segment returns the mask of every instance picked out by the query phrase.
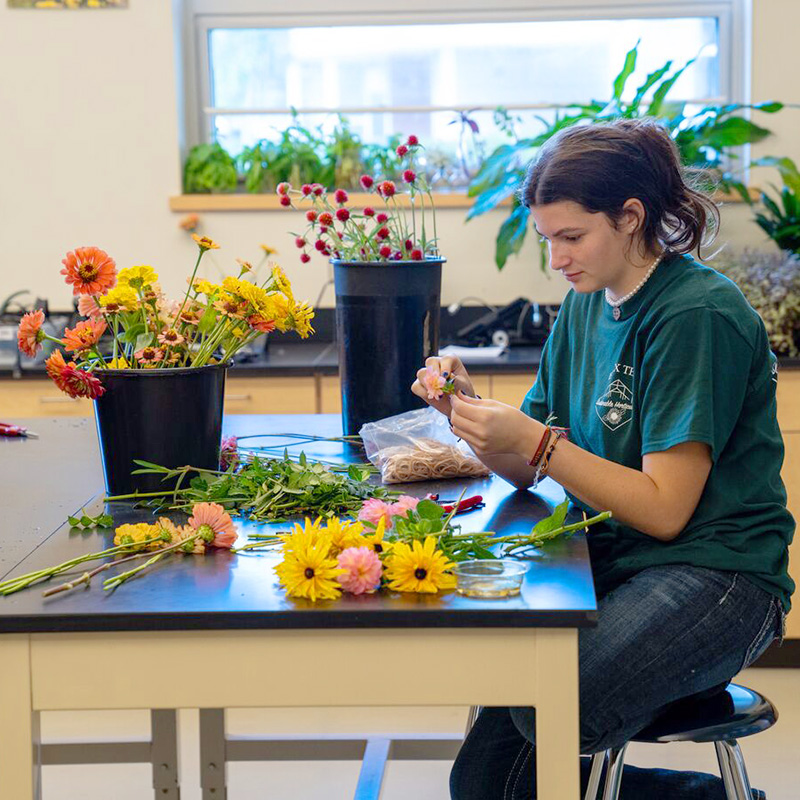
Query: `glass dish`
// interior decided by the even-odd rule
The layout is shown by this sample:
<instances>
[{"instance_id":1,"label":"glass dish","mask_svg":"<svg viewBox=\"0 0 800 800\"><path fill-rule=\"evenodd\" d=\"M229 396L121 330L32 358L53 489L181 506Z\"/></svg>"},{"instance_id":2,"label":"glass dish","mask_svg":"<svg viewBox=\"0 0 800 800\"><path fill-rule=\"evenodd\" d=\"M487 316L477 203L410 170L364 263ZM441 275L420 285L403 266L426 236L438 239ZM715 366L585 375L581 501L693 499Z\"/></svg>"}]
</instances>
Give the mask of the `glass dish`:
<instances>
[{"instance_id":1,"label":"glass dish","mask_svg":"<svg viewBox=\"0 0 800 800\"><path fill-rule=\"evenodd\" d=\"M519 594L523 578L530 565L514 559L483 559L458 562L452 571L456 578L456 591L464 596L476 598L504 598Z\"/></svg>"}]
</instances>

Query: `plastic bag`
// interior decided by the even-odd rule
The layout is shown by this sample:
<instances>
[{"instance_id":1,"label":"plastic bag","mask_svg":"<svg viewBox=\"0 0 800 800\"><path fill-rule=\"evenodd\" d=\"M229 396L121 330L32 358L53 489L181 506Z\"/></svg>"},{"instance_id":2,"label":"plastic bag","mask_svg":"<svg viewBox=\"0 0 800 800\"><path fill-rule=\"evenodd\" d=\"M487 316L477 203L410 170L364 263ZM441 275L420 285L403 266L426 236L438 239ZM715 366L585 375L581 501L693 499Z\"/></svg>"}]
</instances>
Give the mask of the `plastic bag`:
<instances>
[{"instance_id":1,"label":"plastic bag","mask_svg":"<svg viewBox=\"0 0 800 800\"><path fill-rule=\"evenodd\" d=\"M404 413L363 425L359 432L365 446L367 457L380 471L383 482L388 484L462 477L482 477L491 474L489 470L472 452L468 445L457 438L450 429L448 419L432 407Z\"/></svg>"}]
</instances>

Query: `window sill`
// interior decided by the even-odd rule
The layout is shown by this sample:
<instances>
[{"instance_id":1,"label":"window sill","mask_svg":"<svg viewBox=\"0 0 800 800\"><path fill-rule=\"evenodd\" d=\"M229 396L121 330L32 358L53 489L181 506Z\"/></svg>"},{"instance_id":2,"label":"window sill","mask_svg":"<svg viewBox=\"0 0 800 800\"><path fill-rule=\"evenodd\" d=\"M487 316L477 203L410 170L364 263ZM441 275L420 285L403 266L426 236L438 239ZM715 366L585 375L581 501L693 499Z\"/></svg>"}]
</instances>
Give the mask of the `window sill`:
<instances>
[{"instance_id":1,"label":"window sill","mask_svg":"<svg viewBox=\"0 0 800 800\"><path fill-rule=\"evenodd\" d=\"M170 211L183 213L190 212L262 211L283 210L277 195L272 193L255 194L239 193L229 194L185 194L169 197ZM473 205L475 198L469 197L463 192L436 192L432 194L436 209L466 209ZM375 194L359 193L354 192L349 194L349 203L356 207L363 207L371 204L376 205L381 201ZM734 193L717 192L714 196L715 201L726 203L742 203L741 197ZM408 205L408 195L397 195L398 202ZM750 193L754 200L759 198L759 190L751 188ZM511 201L506 199L501 205L508 206ZM309 202L302 207L311 207Z\"/></svg>"}]
</instances>

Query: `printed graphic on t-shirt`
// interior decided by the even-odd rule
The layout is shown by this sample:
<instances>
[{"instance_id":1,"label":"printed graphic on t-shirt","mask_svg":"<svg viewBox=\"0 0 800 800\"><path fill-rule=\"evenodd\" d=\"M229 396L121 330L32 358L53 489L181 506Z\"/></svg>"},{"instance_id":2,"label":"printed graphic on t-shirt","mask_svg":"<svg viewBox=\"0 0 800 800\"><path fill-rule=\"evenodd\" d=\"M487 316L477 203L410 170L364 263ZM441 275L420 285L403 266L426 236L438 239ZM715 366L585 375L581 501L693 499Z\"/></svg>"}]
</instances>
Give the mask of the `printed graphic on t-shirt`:
<instances>
[{"instance_id":1,"label":"printed graphic on t-shirt","mask_svg":"<svg viewBox=\"0 0 800 800\"><path fill-rule=\"evenodd\" d=\"M606 391L596 402L595 409L598 416L605 426L611 431L615 431L630 421L632 417L632 393L629 387L625 384L620 376L628 377L633 375L633 369L626 365L616 364L610 375L613 379Z\"/></svg>"}]
</instances>

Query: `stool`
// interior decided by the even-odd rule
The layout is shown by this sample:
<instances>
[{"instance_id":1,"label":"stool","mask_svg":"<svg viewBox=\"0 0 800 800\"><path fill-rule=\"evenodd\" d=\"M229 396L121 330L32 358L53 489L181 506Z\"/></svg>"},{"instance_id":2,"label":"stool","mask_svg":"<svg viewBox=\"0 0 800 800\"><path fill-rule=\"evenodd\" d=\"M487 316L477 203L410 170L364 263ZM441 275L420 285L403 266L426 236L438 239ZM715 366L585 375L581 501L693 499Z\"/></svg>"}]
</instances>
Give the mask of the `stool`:
<instances>
[{"instance_id":1,"label":"stool","mask_svg":"<svg viewBox=\"0 0 800 800\"><path fill-rule=\"evenodd\" d=\"M658 743L685 741L714 743L726 794L727 800L751 800L751 790L744 762L737 739L763 731L775 724L779 714L772 703L762 695L741 685L729 684L727 688L709 697L701 698L692 696L676 702L649 726L633 737L632 741ZM602 800L617 800L621 784L627 742L622 747L593 754L590 777L584 800L596 800L604 765L608 765Z\"/></svg>"}]
</instances>

